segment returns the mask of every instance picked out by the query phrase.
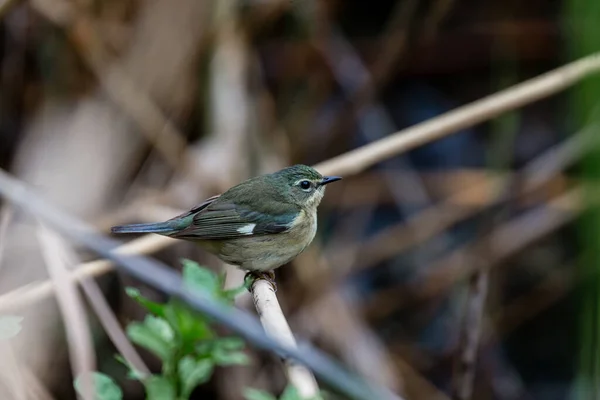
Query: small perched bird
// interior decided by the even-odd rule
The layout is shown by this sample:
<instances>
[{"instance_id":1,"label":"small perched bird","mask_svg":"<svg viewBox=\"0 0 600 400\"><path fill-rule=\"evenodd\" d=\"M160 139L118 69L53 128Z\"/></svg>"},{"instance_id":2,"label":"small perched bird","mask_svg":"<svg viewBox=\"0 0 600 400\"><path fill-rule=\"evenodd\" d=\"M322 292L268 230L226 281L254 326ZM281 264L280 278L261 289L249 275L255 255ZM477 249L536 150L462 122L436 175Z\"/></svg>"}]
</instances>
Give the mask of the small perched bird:
<instances>
[{"instance_id":1,"label":"small perched bird","mask_svg":"<svg viewBox=\"0 0 600 400\"><path fill-rule=\"evenodd\" d=\"M323 176L313 168L305 165L295 165L273 173L252 178L233 187L222 194L209 198L189 211L164 222L118 226L112 228L112 233L155 233L170 237L192 241L196 243L225 262L255 273L269 272L273 278L272 270L289 262L304 250L312 241L316 233L317 223L316 210L323 197L326 185L343 178L335 176Z\"/></svg>"}]
</instances>

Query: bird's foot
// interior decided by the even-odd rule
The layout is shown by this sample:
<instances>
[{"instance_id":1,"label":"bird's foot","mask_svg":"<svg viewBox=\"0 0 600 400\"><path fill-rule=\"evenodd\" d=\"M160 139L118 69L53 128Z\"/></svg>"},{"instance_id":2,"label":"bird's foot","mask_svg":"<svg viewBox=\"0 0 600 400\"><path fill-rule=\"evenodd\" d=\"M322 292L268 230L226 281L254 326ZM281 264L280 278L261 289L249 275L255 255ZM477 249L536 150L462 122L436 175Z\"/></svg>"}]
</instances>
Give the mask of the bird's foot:
<instances>
[{"instance_id":1,"label":"bird's foot","mask_svg":"<svg viewBox=\"0 0 600 400\"><path fill-rule=\"evenodd\" d=\"M253 283L258 279L263 279L271 284L275 292L277 291L277 286L275 282L275 274L273 270L269 271L251 271L247 272L244 278L244 284L248 291L251 291Z\"/></svg>"}]
</instances>

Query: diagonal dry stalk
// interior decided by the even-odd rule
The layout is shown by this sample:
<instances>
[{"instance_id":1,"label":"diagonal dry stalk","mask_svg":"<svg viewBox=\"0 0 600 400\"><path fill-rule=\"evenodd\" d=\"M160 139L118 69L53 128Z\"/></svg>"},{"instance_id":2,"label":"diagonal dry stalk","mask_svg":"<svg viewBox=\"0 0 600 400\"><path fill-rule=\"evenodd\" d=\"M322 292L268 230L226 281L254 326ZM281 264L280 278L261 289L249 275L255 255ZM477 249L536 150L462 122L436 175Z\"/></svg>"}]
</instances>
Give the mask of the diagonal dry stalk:
<instances>
[{"instance_id":1,"label":"diagonal dry stalk","mask_svg":"<svg viewBox=\"0 0 600 400\"><path fill-rule=\"evenodd\" d=\"M9 292L0 297L0 311L17 307L21 308L46 298L54 293L54 285L51 279L42 282L32 283ZM115 252L123 254L148 254L162 249L174 244L176 240L156 235L147 235L134 240L118 248ZM69 278L75 281L79 281L89 277L100 276L114 269L114 265L110 260L101 259L90 262L81 264L69 274Z\"/></svg>"},{"instance_id":2,"label":"diagonal dry stalk","mask_svg":"<svg viewBox=\"0 0 600 400\"><path fill-rule=\"evenodd\" d=\"M150 375L150 371L143 361L141 357L127 337L120 324L110 307L97 283L90 278L87 278L80 281L85 295L89 298L91 305L94 310L107 334L118 351L132 368L138 372L146 376Z\"/></svg>"},{"instance_id":3,"label":"diagonal dry stalk","mask_svg":"<svg viewBox=\"0 0 600 400\"><path fill-rule=\"evenodd\" d=\"M108 336L118 351L128 363L132 367L137 371L147 376L151 373L149 369L144 363L141 357L127 337L120 324L117 318L111 309L100 288L93 278L84 278L80 282L84 293L87 297L91 306ZM69 265L76 265L80 264L77 256L72 248L65 243L57 241L57 245L63 245L60 249L66 258Z\"/></svg>"},{"instance_id":4,"label":"diagonal dry stalk","mask_svg":"<svg viewBox=\"0 0 600 400\"><path fill-rule=\"evenodd\" d=\"M57 289L57 300L62 314L65 327L73 376L89 376L95 369L96 359L91 335L84 306L76 285L69 279L65 256L61 249L64 247L60 238L40 224L37 232L43 256L50 276ZM83 388L85 394L84 398L93 399L95 393L92 381L85 378Z\"/></svg>"},{"instance_id":5,"label":"diagonal dry stalk","mask_svg":"<svg viewBox=\"0 0 600 400\"><path fill-rule=\"evenodd\" d=\"M253 282L251 290L254 302L256 308L261 322L267 334L276 340L285 345L293 347L297 347L296 341L279 304L277 298L273 284L264 279L260 278ZM311 399L318 395L319 389L315 377L309 369L302 365L295 363L293 360L285 359L288 380L295 387L302 398Z\"/></svg>"},{"instance_id":6,"label":"diagonal dry stalk","mask_svg":"<svg viewBox=\"0 0 600 400\"><path fill-rule=\"evenodd\" d=\"M390 135L385 138L345 153L320 163L314 167L324 174L354 175L381 161L456 132L463 129L474 126L514 109L521 107L564 90L590 75L600 72L600 54L596 53L569 63L546 73L513 86L419 124L413 126Z\"/></svg>"}]
</instances>

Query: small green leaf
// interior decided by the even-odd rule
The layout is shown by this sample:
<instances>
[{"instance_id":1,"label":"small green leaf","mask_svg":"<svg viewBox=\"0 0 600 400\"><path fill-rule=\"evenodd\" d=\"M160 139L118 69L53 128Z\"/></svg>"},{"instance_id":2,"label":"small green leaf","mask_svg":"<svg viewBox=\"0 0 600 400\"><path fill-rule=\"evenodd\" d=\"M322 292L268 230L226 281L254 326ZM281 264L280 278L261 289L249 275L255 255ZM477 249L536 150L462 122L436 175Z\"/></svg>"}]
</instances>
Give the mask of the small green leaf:
<instances>
[{"instance_id":1,"label":"small green leaf","mask_svg":"<svg viewBox=\"0 0 600 400\"><path fill-rule=\"evenodd\" d=\"M172 328L169 324L165 319L149 315L145 317L144 324L164 341L169 343L173 342L175 334Z\"/></svg>"},{"instance_id":2,"label":"small green leaf","mask_svg":"<svg viewBox=\"0 0 600 400\"><path fill-rule=\"evenodd\" d=\"M186 286L188 286L191 290L204 291L212 295L218 294L221 289L219 279L215 273L208 269L200 267L196 262L186 259L182 259L183 267L183 280Z\"/></svg>"},{"instance_id":3,"label":"small green leaf","mask_svg":"<svg viewBox=\"0 0 600 400\"><path fill-rule=\"evenodd\" d=\"M212 330L204 318L199 314L192 311L185 305L175 301L171 301L164 307L165 317L168 322L175 331L175 333L178 337L180 346L183 353L189 353L193 352L195 344L200 340L211 338L215 335Z\"/></svg>"},{"instance_id":4,"label":"small green leaf","mask_svg":"<svg viewBox=\"0 0 600 400\"><path fill-rule=\"evenodd\" d=\"M304 400L300 395L298 391L295 386L289 385L285 388L285 389L280 398L280 400Z\"/></svg>"},{"instance_id":5,"label":"small green leaf","mask_svg":"<svg viewBox=\"0 0 600 400\"><path fill-rule=\"evenodd\" d=\"M245 388L243 394L245 399L248 400L277 400L276 397L269 393L265 391L255 389L251 388Z\"/></svg>"},{"instance_id":6,"label":"small green leaf","mask_svg":"<svg viewBox=\"0 0 600 400\"><path fill-rule=\"evenodd\" d=\"M223 292L223 298L229 303L233 303L236 297L242 293L246 292L247 288L245 284L242 284L242 285L236 288L225 290Z\"/></svg>"},{"instance_id":7,"label":"small green leaf","mask_svg":"<svg viewBox=\"0 0 600 400\"><path fill-rule=\"evenodd\" d=\"M122 392L118 385L112 380L112 378L104 374L97 372L92 372L91 377L94 385L95 395L95 400L122 400L123 396ZM84 384L83 380L86 376L78 376L74 383L75 390L83 397L85 394Z\"/></svg>"},{"instance_id":8,"label":"small green leaf","mask_svg":"<svg viewBox=\"0 0 600 400\"><path fill-rule=\"evenodd\" d=\"M223 337L216 340L216 345L221 348L225 350L240 350L244 348L245 344L244 340L243 339L238 337L233 336L231 337Z\"/></svg>"},{"instance_id":9,"label":"small green leaf","mask_svg":"<svg viewBox=\"0 0 600 400\"><path fill-rule=\"evenodd\" d=\"M180 360L178 367L179 377L182 387L182 395L184 398L188 398L194 389L199 385L206 382L210 379L214 367L212 361L208 359L203 359L196 361L192 356L186 356Z\"/></svg>"},{"instance_id":10,"label":"small green leaf","mask_svg":"<svg viewBox=\"0 0 600 400\"><path fill-rule=\"evenodd\" d=\"M208 340L203 340L196 344L195 348L196 350L196 354L201 357L212 357L212 352L214 351L215 347L215 341L211 339L206 339Z\"/></svg>"},{"instance_id":11,"label":"small green leaf","mask_svg":"<svg viewBox=\"0 0 600 400\"><path fill-rule=\"evenodd\" d=\"M170 359L174 347L173 338L174 333L166 321L159 318L148 315L143 323L133 322L127 326L127 335L133 342L150 351L158 357L164 362Z\"/></svg>"},{"instance_id":12,"label":"small green leaf","mask_svg":"<svg viewBox=\"0 0 600 400\"><path fill-rule=\"evenodd\" d=\"M247 354L243 352L237 351L227 351L221 348L215 348L212 354L212 356L216 364L221 366L236 365L245 365L249 364L249 358Z\"/></svg>"},{"instance_id":13,"label":"small green leaf","mask_svg":"<svg viewBox=\"0 0 600 400\"><path fill-rule=\"evenodd\" d=\"M127 295L133 299L146 309L151 313L155 315L160 317L164 317L164 310L163 312L164 305L156 302L151 301L143 296L141 295L140 291L136 288L131 287L127 287L125 290Z\"/></svg>"},{"instance_id":14,"label":"small green leaf","mask_svg":"<svg viewBox=\"0 0 600 400\"><path fill-rule=\"evenodd\" d=\"M138 370L132 365L122 356L120 354L116 354L115 359L124 365L127 369L127 378L130 379L135 380L142 381L147 377L146 374Z\"/></svg>"},{"instance_id":15,"label":"small green leaf","mask_svg":"<svg viewBox=\"0 0 600 400\"><path fill-rule=\"evenodd\" d=\"M174 386L166 377L160 376L154 376L145 381L144 385L146 390L147 400L176 400L176 391Z\"/></svg>"},{"instance_id":16,"label":"small green leaf","mask_svg":"<svg viewBox=\"0 0 600 400\"><path fill-rule=\"evenodd\" d=\"M6 315L4 316L0 316L0 340L8 339L16 336L20 332L22 328L21 324L24 318L20 316L14 316Z\"/></svg>"}]
</instances>

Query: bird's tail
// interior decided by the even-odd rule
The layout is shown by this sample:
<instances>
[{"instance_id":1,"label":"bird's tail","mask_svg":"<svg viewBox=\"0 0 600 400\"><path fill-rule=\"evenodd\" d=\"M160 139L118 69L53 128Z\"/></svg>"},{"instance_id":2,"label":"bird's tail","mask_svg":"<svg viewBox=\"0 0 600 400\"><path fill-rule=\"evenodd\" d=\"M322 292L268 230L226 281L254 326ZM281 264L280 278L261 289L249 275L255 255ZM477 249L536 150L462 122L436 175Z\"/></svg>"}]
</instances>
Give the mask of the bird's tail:
<instances>
[{"instance_id":1,"label":"bird's tail","mask_svg":"<svg viewBox=\"0 0 600 400\"><path fill-rule=\"evenodd\" d=\"M116 226L112 227L111 230L112 233L150 233L167 234L176 230L176 229L170 221L166 221L168 222L154 223L135 224Z\"/></svg>"}]
</instances>

